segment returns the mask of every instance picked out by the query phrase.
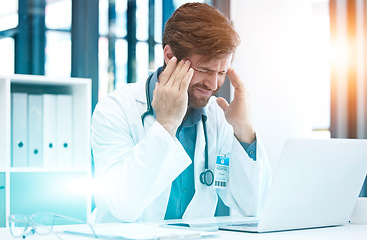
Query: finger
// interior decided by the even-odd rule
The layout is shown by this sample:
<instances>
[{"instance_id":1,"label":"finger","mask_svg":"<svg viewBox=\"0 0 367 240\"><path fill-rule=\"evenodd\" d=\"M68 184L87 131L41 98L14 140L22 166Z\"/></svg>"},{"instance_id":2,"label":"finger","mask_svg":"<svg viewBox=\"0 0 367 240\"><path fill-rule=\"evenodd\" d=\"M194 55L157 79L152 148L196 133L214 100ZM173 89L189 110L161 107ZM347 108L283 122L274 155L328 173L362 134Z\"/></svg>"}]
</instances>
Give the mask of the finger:
<instances>
[{"instance_id":1,"label":"finger","mask_svg":"<svg viewBox=\"0 0 367 240\"><path fill-rule=\"evenodd\" d=\"M180 74L185 63L184 59L183 61L182 59L177 65L169 80L169 82L167 82L167 86L174 86L175 84L175 82L179 81L183 78L179 79L182 74L180 76Z\"/></svg>"},{"instance_id":2,"label":"finger","mask_svg":"<svg viewBox=\"0 0 367 240\"><path fill-rule=\"evenodd\" d=\"M153 99L156 95L157 90L158 91L159 82L156 82L155 87L153 91Z\"/></svg>"},{"instance_id":3,"label":"finger","mask_svg":"<svg viewBox=\"0 0 367 240\"><path fill-rule=\"evenodd\" d=\"M188 88L189 85L193 76L194 71L191 67L186 73L184 77L183 76L183 80L180 83L180 90L187 92Z\"/></svg>"},{"instance_id":4,"label":"finger","mask_svg":"<svg viewBox=\"0 0 367 240\"><path fill-rule=\"evenodd\" d=\"M223 98L222 97L218 97L216 101L217 101L217 104L221 107L224 112L228 109L229 105L227 101Z\"/></svg>"},{"instance_id":5,"label":"finger","mask_svg":"<svg viewBox=\"0 0 367 240\"><path fill-rule=\"evenodd\" d=\"M177 74L175 76L174 83L173 81L173 86L178 87L176 88L181 88L181 84L184 79L186 76L190 68L191 63L190 62L189 60L186 60L181 67L177 72Z\"/></svg>"},{"instance_id":6,"label":"finger","mask_svg":"<svg viewBox=\"0 0 367 240\"><path fill-rule=\"evenodd\" d=\"M169 61L166 67L162 73L159 79L160 82L163 86L166 85L175 69L176 69L177 58L176 57L172 57Z\"/></svg>"},{"instance_id":7,"label":"finger","mask_svg":"<svg viewBox=\"0 0 367 240\"><path fill-rule=\"evenodd\" d=\"M227 72L227 75L229 79L235 90L239 91L240 92L245 92L246 90L244 85L239 76L234 69L234 68L231 67Z\"/></svg>"}]
</instances>

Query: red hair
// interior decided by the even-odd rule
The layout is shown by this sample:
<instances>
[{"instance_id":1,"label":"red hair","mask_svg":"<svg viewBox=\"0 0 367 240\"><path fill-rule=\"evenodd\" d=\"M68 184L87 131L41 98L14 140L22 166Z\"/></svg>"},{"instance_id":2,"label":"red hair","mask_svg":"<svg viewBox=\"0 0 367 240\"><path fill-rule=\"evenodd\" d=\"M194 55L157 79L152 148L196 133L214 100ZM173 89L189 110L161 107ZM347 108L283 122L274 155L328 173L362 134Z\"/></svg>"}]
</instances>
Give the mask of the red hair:
<instances>
[{"instance_id":1,"label":"red hair","mask_svg":"<svg viewBox=\"0 0 367 240\"><path fill-rule=\"evenodd\" d=\"M203 3L186 3L178 8L168 20L165 26L163 37L163 48L168 44L171 48L173 53L179 60L187 58L194 54L202 55L202 61L206 62L212 59L218 59L226 55L234 53L240 42L239 34L234 29L230 21L220 12L211 6Z\"/></svg>"}]
</instances>

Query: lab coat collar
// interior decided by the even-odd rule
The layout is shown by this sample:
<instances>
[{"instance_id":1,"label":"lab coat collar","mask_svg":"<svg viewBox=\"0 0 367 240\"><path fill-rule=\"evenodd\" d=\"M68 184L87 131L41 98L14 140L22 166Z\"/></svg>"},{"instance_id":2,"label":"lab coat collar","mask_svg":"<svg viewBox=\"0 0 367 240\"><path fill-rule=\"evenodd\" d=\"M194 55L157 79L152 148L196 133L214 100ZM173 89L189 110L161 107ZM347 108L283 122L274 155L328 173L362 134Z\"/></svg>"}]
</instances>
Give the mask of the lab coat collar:
<instances>
[{"instance_id":1,"label":"lab coat collar","mask_svg":"<svg viewBox=\"0 0 367 240\"><path fill-rule=\"evenodd\" d=\"M154 72L152 77L151 78L148 88L149 88L149 95L150 103L152 103L153 99L153 92L155 88L156 84L158 81L158 77L160 74L162 70L162 67L161 67L157 69L158 70ZM153 110L153 115L155 119L156 117L156 113L154 109Z\"/></svg>"},{"instance_id":2,"label":"lab coat collar","mask_svg":"<svg viewBox=\"0 0 367 240\"><path fill-rule=\"evenodd\" d=\"M134 88L134 95L136 96L136 100L138 101L146 104L147 103L146 92L146 83L150 77L150 74L145 81L139 81L136 83L138 87ZM149 86L150 99L152 102L153 95L153 93L152 95L155 85L155 83L158 82L158 77L161 71L162 71L162 67L160 67L153 73L152 78L150 82L150 86L154 85L152 90Z\"/></svg>"},{"instance_id":3,"label":"lab coat collar","mask_svg":"<svg viewBox=\"0 0 367 240\"><path fill-rule=\"evenodd\" d=\"M144 81L139 81L134 84L136 84L135 87L132 88L133 95L135 96L136 101L146 104L147 103L145 87L146 85L146 83L149 77Z\"/></svg>"}]
</instances>

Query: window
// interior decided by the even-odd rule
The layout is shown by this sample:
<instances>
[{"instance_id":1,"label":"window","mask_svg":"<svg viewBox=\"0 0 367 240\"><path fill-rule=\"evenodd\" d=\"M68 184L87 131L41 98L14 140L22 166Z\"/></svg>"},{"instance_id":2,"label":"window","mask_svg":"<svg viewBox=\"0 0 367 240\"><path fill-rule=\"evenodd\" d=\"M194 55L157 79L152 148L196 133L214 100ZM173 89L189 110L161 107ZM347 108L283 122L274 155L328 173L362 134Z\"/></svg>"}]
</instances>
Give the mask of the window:
<instances>
[{"instance_id":1,"label":"window","mask_svg":"<svg viewBox=\"0 0 367 240\"><path fill-rule=\"evenodd\" d=\"M98 90L92 89L92 109L98 98L127 83L146 79L149 70L154 70L163 64L163 55L161 39L164 23L178 6L189 1L183 0L110 0L89 1L61 0L8 0L0 2L0 50L3 54L0 58L0 74L11 74L16 73L45 75L55 77L65 77L70 76L72 71L73 76L91 76L95 86L99 85ZM91 26L85 26L86 17L96 13L86 8L93 4L94 9L99 8L98 25L99 31L98 36L98 53L90 53L84 49L78 54L72 47L79 46L95 35L88 36L84 39L78 39L85 36L81 34L72 35L72 26L77 26L78 31L87 29ZM72 64L72 59L85 59L85 51L94 59L98 59L98 63L94 61L78 64L76 60ZM84 17L72 16L73 12L84 12ZM98 68L99 74L87 72ZM211 4L210 0L202 1Z\"/></svg>"},{"instance_id":2,"label":"window","mask_svg":"<svg viewBox=\"0 0 367 240\"><path fill-rule=\"evenodd\" d=\"M0 57L0 74L5 75L10 75L14 73L14 39L11 37L7 37L1 38L0 36L0 50L2 57Z\"/></svg>"},{"instance_id":3,"label":"window","mask_svg":"<svg viewBox=\"0 0 367 240\"><path fill-rule=\"evenodd\" d=\"M2 31L15 28L18 24L18 1L16 0L10 0L5 2L7 4L3 3L0 9L0 31Z\"/></svg>"},{"instance_id":4,"label":"window","mask_svg":"<svg viewBox=\"0 0 367 240\"><path fill-rule=\"evenodd\" d=\"M122 0L118 1L104 0L99 0L99 36L99 98L117 88L127 83L134 82L146 79L150 70L154 70L163 64L162 37L163 23L167 18L178 6L191 1L179 0L138 0L134 1ZM201 2L206 2L210 5L210 1L198 1Z\"/></svg>"},{"instance_id":5,"label":"window","mask_svg":"<svg viewBox=\"0 0 367 240\"><path fill-rule=\"evenodd\" d=\"M311 104L311 122L313 130L313 134L315 137L330 138L330 31L329 8L329 2L326 0L313 0L312 9L311 25L312 27L311 31L312 35L311 39L312 53L312 72L310 81L312 81L312 96L310 106Z\"/></svg>"},{"instance_id":6,"label":"window","mask_svg":"<svg viewBox=\"0 0 367 240\"><path fill-rule=\"evenodd\" d=\"M45 10L46 41L45 52L45 75L52 76L70 76L71 70L71 13L72 15L71 6L71 0L47 0Z\"/></svg>"},{"instance_id":7,"label":"window","mask_svg":"<svg viewBox=\"0 0 367 240\"><path fill-rule=\"evenodd\" d=\"M99 0L99 12L100 16L99 29L99 98L116 88L130 82L134 82L147 78L149 69L155 69L160 65L163 58L162 53L155 50L161 48L162 10L162 0L141 0L131 1L123 0L119 1Z\"/></svg>"},{"instance_id":8,"label":"window","mask_svg":"<svg viewBox=\"0 0 367 240\"><path fill-rule=\"evenodd\" d=\"M0 52L2 53L0 59L0 74L7 75L14 73L14 37L15 29L18 25L18 0L9 0L1 4L0 11Z\"/></svg>"}]
</instances>

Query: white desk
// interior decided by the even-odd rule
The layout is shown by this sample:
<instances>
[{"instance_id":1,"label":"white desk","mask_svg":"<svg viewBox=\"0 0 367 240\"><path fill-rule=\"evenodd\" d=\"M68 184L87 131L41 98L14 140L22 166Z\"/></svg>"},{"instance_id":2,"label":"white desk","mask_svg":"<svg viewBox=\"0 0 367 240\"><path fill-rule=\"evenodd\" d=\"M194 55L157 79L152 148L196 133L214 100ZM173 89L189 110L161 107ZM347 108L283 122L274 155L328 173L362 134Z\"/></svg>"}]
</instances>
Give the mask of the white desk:
<instances>
[{"instance_id":1,"label":"white desk","mask_svg":"<svg viewBox=\"0 0 367 240\"><path fill-rule=\"evenodd\" d=\"M218 231L218 237L207 239L222 240L235 240L239 239L244 240L307 240L311 239L314 240L351 240L349 239L358 240L367 240L367 225L354 225L350 224L344 226L325 228L311 229L305 230L289 231L269 233L263 233L259 234L255 233L249 233L226 231ZM62 239L73 240L81 240L92 239L84 237L65 234L57 234L57 236L52 234L47 236L33 235L26 238L27 239L37 239L58 240ZM3 240L14 239L7 228L0 228L0 239ZM56 227L57 230L60 226Z\"/></svg>"},{"instance_id":2,"label":"white desk","mask_svg":"<svg viewBox=\"0 0 367 240\"><path fill-rule=\"evenodd\" d=\"M345 226L335 227L323 228L303 230L266 233L257 234L255 233L224 232L222 230L220 233L220 239L229 239L234 240L238 239L251 240L308 240L352 240L363 240L367 239L367 225L354 225L350 224Z\"/></svg>"}]
</instances>

